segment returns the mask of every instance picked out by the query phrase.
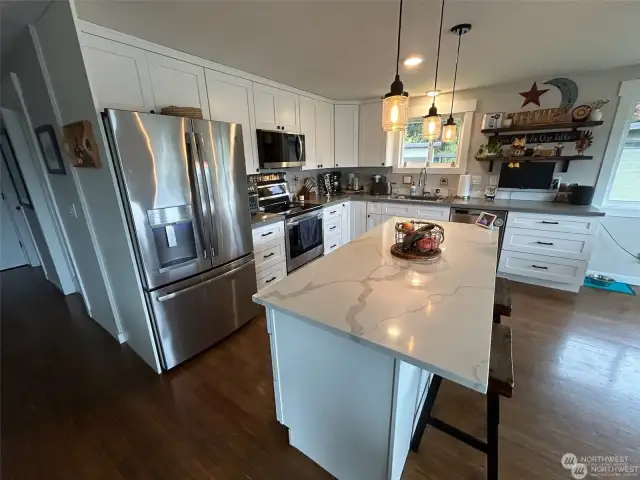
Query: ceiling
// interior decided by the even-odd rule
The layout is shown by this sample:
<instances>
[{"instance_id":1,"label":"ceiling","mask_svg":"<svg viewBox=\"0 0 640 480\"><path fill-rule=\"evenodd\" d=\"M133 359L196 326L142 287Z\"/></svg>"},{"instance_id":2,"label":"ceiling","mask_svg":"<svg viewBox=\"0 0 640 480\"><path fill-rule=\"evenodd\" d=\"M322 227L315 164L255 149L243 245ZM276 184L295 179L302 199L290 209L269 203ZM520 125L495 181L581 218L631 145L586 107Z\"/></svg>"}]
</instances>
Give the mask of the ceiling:
<instances>
[{"instance_id":1,"label":"ceiling","mask_svg":"<svg viewBox=\"0 0 640 480\"><path fill-rule=\"evenodd\" d=\"M26 29L28 24L33 23L38 20L50 2L50 0L42 1L33 0L31 1L15 1L0 1L0 57L2 57L11 50L13 43L18 36Z\"/></svg>"},{"instance_id":2,"label":"ceiling","mask_svg":"<svg viewBox=\"0 0 640 480\"><path fill-rule=\"evenodd\" d=\"M389 0L330 1L326 0L250 1L76 1L78 15L83 19L279 82L334 99L356 99L380 96L388 90L394 74L398 2ZM439 89L451 90L457 38L447 30L457 23L473 23L473 29L462 41L458 83L459 88L467 89L527 78L546 79L550 76L640 63L640 49L635 47L633 35L640 17L640 1L592 0L448 0L446 4L439 79ZM433 86L440 4L439 0L406 0L404 8L401 54L420 53L428 60L412 71L402 69L401 76L409 93L420 95Z\"/></svg>"}]
</instances>

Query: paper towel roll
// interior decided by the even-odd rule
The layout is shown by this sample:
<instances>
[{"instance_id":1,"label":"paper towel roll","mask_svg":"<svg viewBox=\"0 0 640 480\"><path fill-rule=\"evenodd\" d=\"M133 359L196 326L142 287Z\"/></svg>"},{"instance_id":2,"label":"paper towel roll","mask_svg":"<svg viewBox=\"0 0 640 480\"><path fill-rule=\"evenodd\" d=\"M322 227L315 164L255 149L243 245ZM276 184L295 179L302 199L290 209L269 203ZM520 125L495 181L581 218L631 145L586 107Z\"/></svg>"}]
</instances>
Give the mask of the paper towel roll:
<instances>
[{"instance_id":1,"label":"paper towel roll","mask_svg":"<svg viewBox=\"0 0 640 480\"><path fill-rule=\"evenodd\" d=\"M471 192L472 176L468 174L460 175L457 192L457 196L461 198L470 198Z\"/></svg>"}]
</instances>

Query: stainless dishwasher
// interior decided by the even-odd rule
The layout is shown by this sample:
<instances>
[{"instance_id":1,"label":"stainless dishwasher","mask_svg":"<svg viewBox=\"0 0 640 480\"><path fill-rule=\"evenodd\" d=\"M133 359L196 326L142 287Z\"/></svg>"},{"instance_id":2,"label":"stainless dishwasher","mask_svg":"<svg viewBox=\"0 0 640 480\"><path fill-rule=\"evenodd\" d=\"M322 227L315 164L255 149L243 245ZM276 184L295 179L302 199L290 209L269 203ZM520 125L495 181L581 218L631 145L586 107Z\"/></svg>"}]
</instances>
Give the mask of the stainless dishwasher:
<instances>
[{"instance_id":1,"label":"stainless dishwasher","mask_svg":"<svg viewBox=\"0 0 640 480\"><path fill-rule=\"evenodd\" d=\"M468 209L460 208L451 208L449 221L459 223L465 223L474 224L482 212L486 212L496 216L497 217L493 225L499 229L498 257L499 259L502 247L504 234L504 229L507 219L507 211L491 210Z\"/></svg>"}]
</instances>

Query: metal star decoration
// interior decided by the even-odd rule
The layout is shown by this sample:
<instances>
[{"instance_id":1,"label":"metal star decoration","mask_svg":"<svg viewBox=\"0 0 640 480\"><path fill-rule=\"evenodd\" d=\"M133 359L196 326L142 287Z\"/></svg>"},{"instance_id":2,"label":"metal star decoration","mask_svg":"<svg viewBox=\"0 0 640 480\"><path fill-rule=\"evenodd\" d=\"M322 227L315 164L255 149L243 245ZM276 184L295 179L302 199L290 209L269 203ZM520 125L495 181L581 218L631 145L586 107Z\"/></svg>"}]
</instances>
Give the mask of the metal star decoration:
<instances>
[{"instance_id":1,"label":"metal star decoration","mask_svg":"<svg viewBox=\"0 0 640 480\"><path fill-rule=\"evenodd\" d=\"M540 101L539 97L548 91L548 89L539 90L535 81L530 90L526 92L522 92L518 93L526 99L522 105L523 108L530 103L533 103L540 107Z\"/></svg>"}]
</instances>

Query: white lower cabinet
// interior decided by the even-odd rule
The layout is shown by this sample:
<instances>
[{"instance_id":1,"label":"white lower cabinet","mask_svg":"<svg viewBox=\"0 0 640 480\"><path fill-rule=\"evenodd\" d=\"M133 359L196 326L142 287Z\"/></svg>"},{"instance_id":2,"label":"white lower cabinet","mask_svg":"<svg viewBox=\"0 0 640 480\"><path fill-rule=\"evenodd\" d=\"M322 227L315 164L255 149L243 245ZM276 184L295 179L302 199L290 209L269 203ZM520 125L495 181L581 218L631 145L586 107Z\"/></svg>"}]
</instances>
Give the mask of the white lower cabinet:
<instances>
[{"instance_id":1,"label":"white lower cabinet","mask_svg":"<svg viewBox=\"0 0 640 480\"><path fill-rule=\"evenodd\" d=\"M351 208L350 206L351 202L343 202L341 205L342 209L341 222L341 244L343 245L349 242L352 238L351 233L351 225L352 221L351 216Z\"/></svg>"},{"instance_id":2,"label":"white lower cabinet","mask_svg":"<svg viewBox=\"0 0 640 480\"><path fill-rule=\"evenodd\" d=\"M406 203L367 202L367 216L366 229L367 231L385 221L393 217L398 217L410 220L448 221L450 211L449 207L430 205L426 206Z\"/></svg>"},{"instance_id":3,"label":"white lower cabinet","mask_svg":"<svg viewBox=\"0 0 640 480\"><path fill-rule=\"evenodd\" d=\"M350 205L350 236L352 240L367 232L367 202L351 200Z\"/></svg>"},{"instance_id":4,"label":"white lower cabinet","mask_svg":"<svg viewBox=\"0 0 640 480\"><path fill-rule=\"evenodd\" d=\"M339 232L339 234L324 238L324 255L327 255L341 246L341 236Z\"/></svg>"},{"instance_id":5,"label":"white lower cabinet","mask_svg":"<svg viewBox=\"0 0 640 480\"><path fill-rule=\"evenodd\" d=\"M367 214L366 230L368 231L376 227L381 224L383 220L381 215L379 214L375 214L371 213L373 214Z\"/></svg>"},{"instance_id":6,"label":"white lower cabinet","mask_svg":"<svg viewBox=\"0 0 640 480\"><path fill-rule=\"evenodd\" d=\"M284 232L284 222L280 221L272 224L254 226L252 233L253 239L255 264L256 268L257 289L259 290L287 276L286 258L286 254Z\"/></svg>"}]
</instances>

